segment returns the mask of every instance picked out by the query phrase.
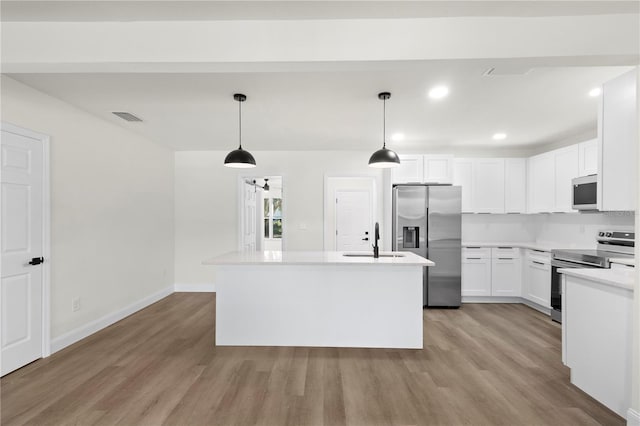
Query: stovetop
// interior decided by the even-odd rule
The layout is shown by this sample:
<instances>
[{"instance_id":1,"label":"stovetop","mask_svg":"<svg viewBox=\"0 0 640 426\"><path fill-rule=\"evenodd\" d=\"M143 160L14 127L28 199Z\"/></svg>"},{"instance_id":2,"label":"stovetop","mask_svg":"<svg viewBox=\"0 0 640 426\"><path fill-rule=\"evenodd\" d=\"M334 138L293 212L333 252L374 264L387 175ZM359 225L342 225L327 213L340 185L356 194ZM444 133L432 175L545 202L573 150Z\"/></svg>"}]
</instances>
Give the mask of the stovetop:
<instances>
[{"instance_id":1,"label":"stovetop","mask_svg":"<svg viewBox=\"0 0 640 426\"><path fill-rule=\"evenodd\" d=\"M560 249L556 250L552 250L552 259L565 260L570 262L592 264L589 266L595 266L603 268L608 268L610 265L610 258L626 258L633 259L634 255L602 250L587 250L565 249Z\"/></svg>"}]
</instances>

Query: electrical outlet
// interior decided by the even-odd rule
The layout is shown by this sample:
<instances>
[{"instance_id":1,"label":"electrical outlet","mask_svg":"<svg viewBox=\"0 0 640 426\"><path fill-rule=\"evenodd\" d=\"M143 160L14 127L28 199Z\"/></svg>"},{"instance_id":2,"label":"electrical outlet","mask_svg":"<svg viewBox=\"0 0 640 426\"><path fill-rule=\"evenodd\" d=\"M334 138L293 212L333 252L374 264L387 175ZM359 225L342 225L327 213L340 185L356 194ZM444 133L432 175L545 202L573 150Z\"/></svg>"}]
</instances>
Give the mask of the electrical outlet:
<instances>
[{"instance_id":1,"label":"electrical outlet","mask_svg":"<svg viewBox=\"0 0 640 426\"><path fill-rule=\"evenodd\" d=\"M77 298L72 299L72 311L75 312L80 310L80 299L79 297Z\"/></svg>"}]
</instances>

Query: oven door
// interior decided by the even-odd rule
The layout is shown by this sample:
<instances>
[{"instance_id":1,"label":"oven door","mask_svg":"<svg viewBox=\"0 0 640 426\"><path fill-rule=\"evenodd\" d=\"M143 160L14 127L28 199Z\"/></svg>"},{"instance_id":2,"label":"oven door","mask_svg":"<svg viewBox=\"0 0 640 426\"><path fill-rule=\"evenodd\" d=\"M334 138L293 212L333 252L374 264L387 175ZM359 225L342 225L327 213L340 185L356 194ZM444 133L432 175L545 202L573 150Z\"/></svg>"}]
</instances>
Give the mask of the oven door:
<instances>
[{"instance_id":1,"label":"oven door","mask_svg":"<svg viewBox=\"0 0 640 426\"><path fill-rule=\"evenodd\" d=\"M577 268L586 269L601 268L598 266L587 263L575 263L563 260L551 259L551 305L552 309L551 314L552 319L557 322L561 322L562 301L561 292L561 275L558 271L558 269L569 268Z\"/></svg>"}]
</instances>

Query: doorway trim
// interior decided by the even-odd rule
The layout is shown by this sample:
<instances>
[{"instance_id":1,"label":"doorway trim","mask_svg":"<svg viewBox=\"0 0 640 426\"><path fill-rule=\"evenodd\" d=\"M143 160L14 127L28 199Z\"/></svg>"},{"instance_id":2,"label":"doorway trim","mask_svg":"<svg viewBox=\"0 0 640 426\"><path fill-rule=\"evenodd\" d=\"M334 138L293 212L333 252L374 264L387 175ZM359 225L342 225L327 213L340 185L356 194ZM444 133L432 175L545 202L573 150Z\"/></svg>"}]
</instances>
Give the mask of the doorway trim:
<instances>
[{"instance_id":1,"label":"doorway trim","mask_svg":"<svg viewBox=\"0 0 640 426\"><path fill-rule=\"evenodd\" d=\"M333 244L329 244L329 233L335 234L335 217L336 211L334 207L332 213L330 206L333 206L333 201L335 193L329 193L329 182L333 179L354 179L367 181L371 192L370 209L372 226L377 221L379 221L377 211L378 204L377 199L378 198L376 177L371 175L325 174L324 179L324 184L323 223L323 249L326 251L335 251L335 236ZM334 226L333 227L329 224L331 218ZM341 190L349 190L349 188L345 188Z\"/></svg>"},{"instance_id":2,"label":"doorway trim","mask_svg":"<svg viewBox=\"0 0 640 426\"><path fill-rule=\"evenodd\" d=\"M51 184L50 173L50 136L30 130L19 126L4 122L0 122L0 130L37 140L41 142L43 150L42 191L42 204L43 208L42 221L42 255L45 259L42 271L42 333L41 356L45 358L51 355L51 331L50 327L51 309L50 303L51 293L51 288L50 284L51 276L51 208L50 186Z\"/></svg>"},{"instance_id":3,"label":"doorway trim","mask_svg":"<svg viewBox=\"0 0 640 426\"><path fill-rule=\"evenodd\" d=\"M287 187L285 183L286 176L281 173L259 173L261 174L243 175L238 175L237 182L237 216L238 220L237 227L237 247L238 251L243 251L244 205L244 197L243 186L246 180L251 181L255 179L260 179L266 177L280 177L282 181L282 199L285 200L282 204L282 251L285 251L287 247L287 233L288 223L286 219L287 217L287 207L288 203L286 201L288 198Z\"/></svg>"}]
</instances>

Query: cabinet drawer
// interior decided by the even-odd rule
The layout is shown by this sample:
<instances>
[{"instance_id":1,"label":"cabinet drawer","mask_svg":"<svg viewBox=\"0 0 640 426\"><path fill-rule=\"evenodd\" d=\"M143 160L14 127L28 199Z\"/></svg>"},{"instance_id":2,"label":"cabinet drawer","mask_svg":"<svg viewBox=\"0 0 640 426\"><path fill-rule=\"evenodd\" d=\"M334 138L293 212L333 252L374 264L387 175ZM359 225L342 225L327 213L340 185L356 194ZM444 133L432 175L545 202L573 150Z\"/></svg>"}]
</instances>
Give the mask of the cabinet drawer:
<instances>
[{"instance_id":1,"label":"cabinet drawer","mask_svg":"<svg viewBox=\"0 0 640 426\"><path fill-rule=\"evenodd\" d=\"M530 249L528 249L527 248L526 255L528 259L538 261L544 263L549 264L551 259L551 253L546 251Z\"/></svg>"},{"instance_id":2,"label":"cabinet drawer","mask_svg":"<svg viewBox=\"0 0 640 426\"><path fill-rule=\"evenodd\" d=\"M500 259L515 259L520 258L520 249L516 247L502 246L492 248L492 257Z\"/></svg>"},{"instance_id":3,"label":"cabinet drawer","mask_svg":"<svg viewBox=\"0 0 640 426\"><path fill-rule=\"evenodd\" d=\"M463 258L468 259L487 259L491 258L491 248L487 247L473 246L467 246L462 248L462 254Z\"/></svg>"}]
</instances>

